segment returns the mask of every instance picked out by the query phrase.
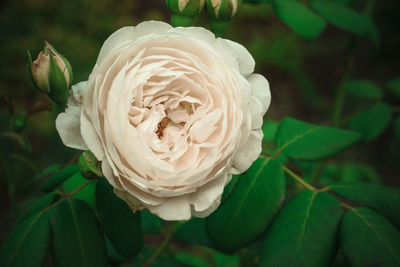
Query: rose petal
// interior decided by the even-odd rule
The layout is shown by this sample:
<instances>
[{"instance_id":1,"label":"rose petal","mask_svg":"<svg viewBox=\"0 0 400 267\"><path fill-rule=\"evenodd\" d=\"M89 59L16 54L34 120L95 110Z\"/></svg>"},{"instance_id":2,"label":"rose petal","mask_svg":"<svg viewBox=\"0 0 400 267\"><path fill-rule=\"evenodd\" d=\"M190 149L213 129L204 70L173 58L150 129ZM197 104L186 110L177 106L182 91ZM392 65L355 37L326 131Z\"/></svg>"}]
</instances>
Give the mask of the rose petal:
<instances>
[{"instance_id":1,"label":"rose petal","mask_svg":"<svg viewBox=\"0 0 400 267\"><path fill-rule=\"evenodd\" d=\"M63 143L67 146L73 148L81 150L88 150L87 146L81 135L81 128L80 123L81 109L82 99L87 82L85 81L72 86L71 90L71 94L68 101L68 106L64 112L59 114L55 122L57 130Z\"/></svg>"},{"instance_id":2,"label":"rose petal","mask_svg":"<svg viewBox=\"0 0 400 267\"><path fill-rule=\"evenodd\" d=\"M240 44L237 43L227 39L218 39L219 45L220 48L218 52L222 53L224 50L224 53L229 53L232 57L236 59L239 65L239 69L241 74L245 77L249 75L254 72L255 65L255 61L254 59L246 48Z\"/></svg>"},{"instance_id":3,"label":"rose petal","mask_svg":"<svg viewBox=\"0 0 400 267\"><path fill-rule=\"evenodd\" d=\"M150 211L158 216L163 219L168 221L181 220L189 220L191 216L191 208L187 196L182 196L180 197L176 197L170 198L166 201L157 206L146 206Z\"/></svg>"},{"instance_id":4,"label":"rose petal","mask_svg":"<svg viewBox=\"0 0 400 267\"><path fill-rule=\"evenodd\" d=\"M243 172L247 170L251 165L258 157L260 154L262 149L261 145L262 143L263 133L261 129L256 130L252 130L250 135L245 145L240 148L235 155L232 161L232 167L230 173L233 174L238 174Z\"/></svg>"}]
</instances>

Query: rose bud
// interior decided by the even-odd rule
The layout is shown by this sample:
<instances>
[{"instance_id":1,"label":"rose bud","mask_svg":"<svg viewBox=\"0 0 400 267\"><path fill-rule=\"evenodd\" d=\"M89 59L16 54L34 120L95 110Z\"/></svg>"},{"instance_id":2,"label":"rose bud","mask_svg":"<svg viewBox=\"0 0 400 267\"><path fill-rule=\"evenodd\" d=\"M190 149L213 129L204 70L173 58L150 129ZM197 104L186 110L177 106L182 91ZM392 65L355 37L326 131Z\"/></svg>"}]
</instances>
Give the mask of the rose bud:
<instances>
[{"instance_id":1,"label":"rose bud","mask_svg":"<svg viewBox=\"0 0 400 267\"><path fill-rule=\"evenodd\" d=\"M36 60L32 62L32 58L28 50L28 61L32 82L37 88L47 94L50 98L52 100L58 104L62 105L66 103L68 98L69 89L72 79L72 69L70 64L67 59L60 54L46 41L45 42L44 50L40 52Z\"/></svg>"},{"instance_id":2,"label":"rose bud","mask_svg":"<svg viewBox=\"0 0 400 267\"><path fill-rule=\"evenodd\" d=\"M207 0L206 5L208 15L209 13L211 31L212 30L217 36L221 36L229 26L231 20L237 15L242 3L242 0Z\"/></svg>"},{"instance_id":3,"label":"rose bud","mask_svg":"<svg viewBox=\"0 0 400 267\"><path fill-rule=\"evenodd\" d=\"M205 4L205 0L166 0L167 7L171 12L171 23L174 27L181 26L191 26L195 17L201 12Z\"/></svg>"}]
</instances>

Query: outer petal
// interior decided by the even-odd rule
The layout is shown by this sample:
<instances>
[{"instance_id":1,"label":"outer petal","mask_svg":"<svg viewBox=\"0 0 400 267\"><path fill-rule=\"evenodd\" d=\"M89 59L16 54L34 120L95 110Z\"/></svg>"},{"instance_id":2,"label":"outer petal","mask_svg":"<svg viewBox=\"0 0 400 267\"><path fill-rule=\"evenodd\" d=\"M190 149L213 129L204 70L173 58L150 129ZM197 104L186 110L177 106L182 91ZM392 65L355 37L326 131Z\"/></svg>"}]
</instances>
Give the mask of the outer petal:
<instances>
[{"instance_id":1,"label":"outer petal","mask_svg":"<svg viewBox=\"0 0 400 267\"><path fill-rule=\"evenodd\" d=\"M262 107L262 117L268 109L270 105L271 100L271 96L269 84L266 78L263 76L259 74L252 74L252 75L248 77L248 82L249 81L252 87L253 97L258 100Z\"/></svg>"},{"instance_id":2,"label":"outer petal","mask_svg":"<svg viewBox=\"0 0 400 267\"><path fill-rule=\"evenodd\" d=\"M83 94L87 82L85 81L72 86L71 93L68 102L68 106L65 111L57 116L56 122L56 128L64 145L73 148L83 150L87 150L87 146L83 139L81 135L80 121L81 111L81 106Z\"/></svg>"},{"instance_id":3,"label":"outer petal","mask_svg":"<svg viewBox=\"0 0 400 267\"><path fill-rule=\"evenodd\" d=\"M232 162L232 168L230 173L234 174L238 174L243 172L247 170L251 165L258 157L260 154L262 149L261 145L263 136L263 133L261 129L256 130L252 130L252 131L247 141L247 143L240 148L235 155Z\"/></svg>"},{"instance_id":4,"label":"outer petal","mask_svg":"<svg viewBox=\"0 0 400 267\"><path fill-rule=\"evenodd\" d=\"M182 196L180 197L176 197L168 199L159 205L154 207L150 206L146 207L153 213L165 220L171 221L178 220L189 220L191 216L191 210L190 203L187 196Z\"/></svg>"},{"instance_id":5,"label":"outer petal","mask_svg":"<svg viewBox=\"0 0 400 267\"><path fill-rule=\"evenodd\" d=\"M80 121L81 125L81 132L83 139L87 145L87 146L99 161L101 161L106 158L104 152L103 147L101 141L93 127L92 123L91 122L83 112L80 118L82 120Z\"/></svg>"},{"instance_id":6,"label":"outer petal","mask_svg":"<svg viewBox=\"0 0 400 267\"><path fill-rule=\"evenodd\" d=\"M222 39L218 38L218 47L220 47L219 51L218 52L225 54L225 53L229 53L232 57L236 59L239 65L239 69L241 74L245 77L246 77L253 73L254 71L255 65L255 61L254 59L246 48L240 44L237 43L227 39Z\"/></svg>"},{"instance_id":7,"label":"outer petal","mask_svg":"<svg viewBox=\"0 0 400 267\"><path fill-rule=\"evenodd\" d=\"M170 30L170 32L172 32L180 34L186 37L192 37L192 38L207 42L208 43L215 41L215 36L212 32L205 29L201 27L177 27Z\"/></svg>"},{"instance_id":8,"label":"outer petal","mask_svg":"<svg viewBox=\"0 0 400 267\"><path fill-rule=\"evenodd\" d=\"M103 60L111 51L116 49L122 46L128 42L134 40L143 36L152 34L165 32L172 28L172 26L166 23L158 21L146 21L134 26L130 26L124 27L111 34L108 38L104 43L100 51L96 64L100 64Z\"/></svg>"},{"instance_id":9,"label":"outer petal","mask_svg":"<svg viewBox=\"0 0 400 267\"><path fill-rule=\"evenodd\" d=\"M204 185L195 192L190 195L191 202L193 206L193 210L198 213L203 212L210 208L216 202L221 198L224 188L225 184L227 183L228 177L227 173L225 172L208 183Z\"/></svg>"}]
</instances>

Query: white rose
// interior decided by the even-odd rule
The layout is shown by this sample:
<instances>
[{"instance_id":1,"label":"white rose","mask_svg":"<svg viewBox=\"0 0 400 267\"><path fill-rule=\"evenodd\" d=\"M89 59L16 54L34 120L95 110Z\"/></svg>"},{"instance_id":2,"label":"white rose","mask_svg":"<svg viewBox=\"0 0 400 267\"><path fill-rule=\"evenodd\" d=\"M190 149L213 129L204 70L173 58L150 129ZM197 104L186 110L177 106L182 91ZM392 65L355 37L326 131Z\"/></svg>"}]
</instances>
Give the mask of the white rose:
<instances>
[{"instance_id":1,"label":"white rose","mask_svg":"<svg viewBox=\"0 0 400 267\"><path fill-rule=\"evenodd\" d=\"M244 172L257 158L261 150L263 116L270 104L270 94L268 82L262 75L253 74L255 61L242 45L225 39L217 38L204 28L193 27L185 28L174 28L163 22L150 21L141 23L135 27L125 27L112 34L103 44L95 66L87 82L81 82L73 87L66 111L57 117L56 126L64 144L73 148L92 151L98 160L102 162L102 171L118 196L129 204L133 210L144 208L166 220L187 220L192 216L205 217L215 210L219 205L224 186L230 181L232 175Z\"/></svg>"}]
</instances>

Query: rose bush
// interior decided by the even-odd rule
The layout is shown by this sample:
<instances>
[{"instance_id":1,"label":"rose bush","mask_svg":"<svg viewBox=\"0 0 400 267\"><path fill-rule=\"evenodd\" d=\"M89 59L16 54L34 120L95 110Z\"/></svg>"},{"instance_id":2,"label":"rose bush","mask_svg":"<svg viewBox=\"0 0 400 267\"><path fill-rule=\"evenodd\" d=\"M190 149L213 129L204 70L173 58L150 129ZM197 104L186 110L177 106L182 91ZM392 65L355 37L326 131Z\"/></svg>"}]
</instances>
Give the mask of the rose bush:
<instances>
[{"instance_id":1,"label":"rose bush","mask_svg":"<svg viewBox=\"0 0 400 267\"><path fill-rule=\"evenodd\" d=\"M127 202L133 210L144 208L166 220L186 220L192 216L201 217L207 216L218 207L224 187L230 180L232 175L244 172L260 154L261 150L263 116L270 104L270 94L268 82L262 75L253 74L255 63L249 52L241 45L225 39L217 38L203 27L173 28L168 24L162 22L148 21L133 27L125 27L112 34L104 43L89 79L72 87L67 109L57 117L56 126L63 143L70 147L83 150L91 150L98 160L102 162L102 170L105 177L114 188L116 195Z\"/></svg>"}]
</instances>

